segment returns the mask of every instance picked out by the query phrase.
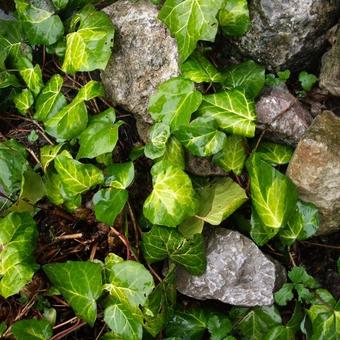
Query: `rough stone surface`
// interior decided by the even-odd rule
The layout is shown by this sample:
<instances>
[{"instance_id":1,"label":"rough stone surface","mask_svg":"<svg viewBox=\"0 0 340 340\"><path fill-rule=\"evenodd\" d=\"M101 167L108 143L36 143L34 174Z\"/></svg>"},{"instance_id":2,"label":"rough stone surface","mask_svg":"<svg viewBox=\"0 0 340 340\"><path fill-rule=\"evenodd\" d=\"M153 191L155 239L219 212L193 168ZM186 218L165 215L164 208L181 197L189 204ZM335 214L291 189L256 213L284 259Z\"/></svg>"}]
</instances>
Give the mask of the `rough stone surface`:
<instances>
[{"instance_id":1,"label":"rough stone surface","mask_svg":"<svg viewBox=\"0 0 340 340\"><path fill-rule=\"evenodd\" d=\"M338 24L335 28L330 36L330 42L332 43L332 47L322 58L322 65L320 73L320 86L325 89L333 95L336 96L340 96L340 27Z\"/></svg>"},{"instance_id":2,"label":"rough stone surface","mask_svg":"<svg viewBox=\"0 0 340 340\"><path fill-rule=\"evenodd\" d=\"M229 174L228 173L218 166L213 164L210 158L196 157L188 153L186 159L186 170L190 173L197 176L207 177L208 176L226 176Z\"/></svg>"},{"instance_id":3,"label":"rough stone surface","mask_svg":"<svg viewBox=\"0 0 340 340\"><path fill-rule=\"evenodd\" d=\"M314 121L308 132L300 142L297 147L287 170L287 174L297 186L300 198L304 201L314 203L319 210L321 217L321 222L319 234L327 234L340 229L340 118L329 111L323 111Z\"/></svg>"},{"instance_id":4,"label":"rough stone surface","mask_svg":"<svg viewBox=\"0 0 340 340\"><path fill-rule=\"evenodd\" d=\"M275 264L261 252L257 246L249 239L238 232L222 228L212 228L206 231L207 239L207 268L205 273L200 276L193 276L184 270L183 268L179 268L176 275L176 280L177 290L183 294L201 300L212 299L221 301L225 303L242 306L256 306L269 305L273 303L273 292L275 288L280 288L286 278L284 269L280 264Z\"/></svg>"},{"instance_id":5,"label":"rough stone surface","mask_svg":"<svg viewBox=\"0 0 340 340\"><path fill-rule=\"evenodd\" d=\"M270 69L287 68L294 68L305 67L307 63L312 61L311 55L317 57L326 41L325 33L337 20L337 16L340 5L339 0L250 0L249 3L250 14L252 19L252 25L250 31L243 37L234 41L242 55L246 55L256 60Z\"/></svg>"},{"instance_id":6,"label":"rough stone surface","mask_svg":"<svg viewBox=\"0 0 340 340\"><path fill-rule=\"evenodd\" d=\"M147 111L147 106L150 95L153 93L157 85L179 74L178 53L176 41L171 37L169 32L163 24L158 18L158 9L148 0L140 0L136 2L127 0L120 0L105 8L104 10L111 18L116 28L116 35L113 53L106 69L101 75L107 94L112 100L114 104L134 114L137 120L141 120L148 123L153 122Z\"/></svg>"},{"instance_id":7,"label":"rough stone surface","mask_svg":"<svg viewBox=\"0 0 340 340\"><path fill-rule=\"evenodd\" d=\"M290 93L285 85L281 85L268 88L257 102L256 107L258 127L261 129L266 129L266 137L277 142L282 142L293 145L296 145L302 137L311 123L313 119L311 115L294 96Z\"/></svg>"}]
</instances>

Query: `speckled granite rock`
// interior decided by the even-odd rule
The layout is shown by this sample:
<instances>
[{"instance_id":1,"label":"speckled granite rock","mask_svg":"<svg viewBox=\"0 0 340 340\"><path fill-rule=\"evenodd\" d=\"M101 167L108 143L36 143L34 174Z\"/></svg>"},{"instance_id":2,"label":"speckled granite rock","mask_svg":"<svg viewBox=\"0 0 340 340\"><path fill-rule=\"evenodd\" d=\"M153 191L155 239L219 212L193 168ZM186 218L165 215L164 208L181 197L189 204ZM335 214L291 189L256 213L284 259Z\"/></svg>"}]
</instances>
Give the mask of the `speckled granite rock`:
<instances>
[{"instance_id":1,"label":"speckled granite rock","mask_svg":"<svg viewBox=\"0 0 340 340\"><path fill-rule=\"evenodd\" d=\"M221 301L225 303L242 306L256 306L271 305L273 302L273 294L274 288L280 288L286 277L284 268L280 264L272 262L269 258L266 257L252 241L238 232L222 228L213 228L206 230L207 238L207 268L205 273L200 276L193 276L182 268L179 268L176 274L176 280L177 290L183 294L200 300L213 299Z\"/></svg>"},{"instance_id":2,"label":"speckled granite rock","mask_svg":"<svg viewBox=\"0 0 340 340\"><path fill-rule=\"evenodd\" d=\"M104 10L111 18L116 28L116 38L113 53L105 71L101 72L101 77L106 90L107 94L115 104L134 114L137 120L144 122L151 123L151 118L147 111L147 106L149 97L154 91L157 85L179 74L178 55L177 44L161 21L157 18L158 14L157 8L148 0L131 1L127 0L120 0L105 8Z\"/></svg>"},{"instance_id":3,"label":"speckled granite rock","mask_svg":"<svg viewBox=\"0 0 340 340\"><path fill-rule=\"evenodd\" d=\"M336 116L330 111L323 111L314 121L308 132L299 143L290 162L287 172L287 174L296 185L299 193L299 197L304 201L314 203L319 210L321 217L321 221L319 234L327 234L340 229L340 118Z\"/></svg>"},{"instance_id":4,"label":"speckled granite rock","mask_svg":"<svg viewBox=\"0 0 340 340\"><path fill-rule=\"evenodd\" d=\"M241 38L233 41L242 54L248 56L271 69L286 68L293 68L306 67L306 63L312 62L313 58L318 56L326 40L325 33L331 26L335 24L338 18L337 16L340 5L339 0L249 0L249 7L252 20L252 25L250 31Z\"/></svg>"},{"instance_id":5,"label":"speckled granite rock","mask_svg":"<svg viewBox=\"0 0 340 340\"><path fill-rule=\"evenodd\" d=\"M266 129L266 137L277 142L282 142L293 145L296 145L302 137L311 123L313 118L310 114L294 96L289 91L285 85L280 85L267 89L257 102L256 107L258 128L262 129Z\"/></svg>"}]
</instances>

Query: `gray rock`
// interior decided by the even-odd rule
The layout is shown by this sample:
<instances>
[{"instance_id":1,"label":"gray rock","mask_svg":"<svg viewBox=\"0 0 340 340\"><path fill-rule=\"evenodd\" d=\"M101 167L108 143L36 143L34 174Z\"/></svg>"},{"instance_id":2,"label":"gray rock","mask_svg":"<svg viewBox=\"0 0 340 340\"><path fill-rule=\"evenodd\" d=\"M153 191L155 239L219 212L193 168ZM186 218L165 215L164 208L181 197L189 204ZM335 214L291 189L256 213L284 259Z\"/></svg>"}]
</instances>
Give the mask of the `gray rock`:
<instances>
[{"instance_id":1,"label":"gray rock","mask_svg":"<svg viewBox=\"0 0 340 340\"><path fill-rule=\"evenodd\" d=\"M290 93L285 85L270 87L260 98L256 104L258 129L266 130L266 137L276 142L282 142L293 145L296 145L302 137L311 123L313 118L310 114L294 96Z\"/></svg>"},{"instance_id":2,"label":"gray rock","mask_svg":"<svg viewBox=\"0 0 340 340\"><path fill-rule=\"evenodd\" d=\"M321 222L319 234L327 234L340 229L340 118L329 111L323 111L314 121L308 132L298 144L288 168L287 174L296 185L298 190L300 199L307 202L311 202L315 204L319 210L321 217Z\"/></svg>"},{"instance_id":3,"label":"gray rock","mask_svg":"<svg viewBox=\"0 0 340 340\"><path fill-rule=\"evenodd\" d=\"M0 7L0 20L10 20L14 18L11 14L6 14Z\"/></svg>"},{"instance_id":4,"label":"gray rock","mask_svg":"<svg viewBox=\"0 0 340 340\"><path fill-rule=\"evenodd\" d=\"M186 158L186 170L190 173L194 175L203 177L212 176L226 176L229 174L228 173L218 166L212 163L211 159L203 157L198 157L194 156L189 153L187 153Z\"/></svg>"},{"instance_id":5,"label":"gray rock","mask_svg":"<svg viewBox=\"0 0 340 340\"><path fill-rule=\"evenodd\" d=\"M252 25L250 31L239 39L235 39L233 43L243 55L249 56L270 69L306 67L306 64L312 61L312 57L318 57L326 40L325 33L330 27L336 23L340 5L339 0L249 0L249 7L252 20Z\"/></svg>"},{"instance_id":6,"label":"gray rock","mask_svg":"<svg viewBox=\"0 0 340 340\"><path fill-rule=\"evenodd\" d=\"M335 96L340 96L340 26L336 26L331 35L330 41L333 45L331 49L322 57L322 65L320 73L320 86L325 89L330 93Z\"/></svg>"},{"instance_id":7,"label":"gray rock","mask_svg":"<svg viewBox=\"0 0 340 340\"><path fill-rule=\"evenodd\" d=\"M256 306L271 305L273 302L273 292L276 287L280 288L286 278L285 271L283 267L277 263L274 264L270 259L266 257L252 241L238 232L221 228L210 228L207 233L207 268L205 273L200 276L193 276L182 268L178 268L176 275L176 280L177 290L183 294L201 300L212 299L221 301L225 303L242 306Z\"/></svg>"},{"instance_id":8,"label":"gray rock","mask_svg":"<svg viewBox=\"0 0 340 340\"><path fill-rule=\"evenodd\" d=\"M113 103L134 114L136 119L148 123L153 122L147 111L148 100L150 96L154 91L157 85L179 74L178 55L177 44L161 21L157 18L158 14L158 9L147 0L132 1L126 0L120 0L105 8L104 10L111 18L116 28L116 38L113 53L105 71L100 74L107 93Z\"/></svg>"}]
</instances>

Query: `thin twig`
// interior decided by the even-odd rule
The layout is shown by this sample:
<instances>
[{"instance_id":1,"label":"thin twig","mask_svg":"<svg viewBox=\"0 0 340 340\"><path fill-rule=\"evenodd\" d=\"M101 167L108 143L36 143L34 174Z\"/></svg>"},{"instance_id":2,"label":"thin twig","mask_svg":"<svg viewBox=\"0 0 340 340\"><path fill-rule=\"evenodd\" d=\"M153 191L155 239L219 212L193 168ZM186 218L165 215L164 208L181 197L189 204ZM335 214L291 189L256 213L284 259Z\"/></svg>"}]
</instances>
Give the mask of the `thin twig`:
<instances>
[{"instance_id":1,"label":"thin twig","mask_svg":"<svg viewBox=\"0 0 340 340\"><path fill-rule=\"evenodd\" d=\"M329 245L323 244L307 241L299 241L303 244L311 245L320 247L327 248L331 249L338 250L340 251L340 246Z\"/></svg>"},{"instance_id":2,"label":"thin twig","mask_svg":"<svg viewBox=\"0 0 340 340\"><path fill-rule=\"evenodd\" d=\"M51 340L57 340L61 339L67 335L80 328L87 324L86 323L86 322L78 320L80 321L75 325L57 334L52 337L51 336Z\"/></svg>"},{"instance_id":3,"label":"thin twig","mask_svg":"<svg viewBox=\"0 0 340 340\"><path fill-rule=\"evenodd\" d=\"M83 236L83 234L81 233L77 233L73 234L69 234L58 236L54 239L59 240L66 240L82 238Z\"/></svg>"}]
</instances>

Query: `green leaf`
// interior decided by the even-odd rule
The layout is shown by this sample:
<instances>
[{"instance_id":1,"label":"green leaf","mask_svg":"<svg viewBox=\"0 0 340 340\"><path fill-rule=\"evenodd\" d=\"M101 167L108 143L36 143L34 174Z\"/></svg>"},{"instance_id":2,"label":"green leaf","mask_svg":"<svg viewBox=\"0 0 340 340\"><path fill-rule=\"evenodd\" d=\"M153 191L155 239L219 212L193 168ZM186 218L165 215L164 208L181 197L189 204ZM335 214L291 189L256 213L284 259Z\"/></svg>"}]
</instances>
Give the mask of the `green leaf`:
<instances>
[{"instance_id":1,"label":"green leaf","mask_svg":"<svg viewBox=\"0 0 340 340\"><path fill-rule=\"evenodd\" d=\"M204 96L202 104L199 109L199 114L204 117L210 118L216 120L220 128L227 132L247 137L254 137L255 133L255 119L256 119L254 102L246 98L245 92L237 89Z\"/></svg>"},{"instance_id":2,"label":"green leaf","mask_svg":"<svg viewBox=\"0 0 340 340\"><path fill-rule=\"evenodd\" d=\"M268 228L262 221L254 208L252 208L251 221L250 220L251 228L250 233L251 237L256 243L257 245L261 246L265 244L271 239L278 233L279 229L272 228Z\"/></svg>"},{"instance_id":3,"label":"green leaf","mask_svg":"<svg viewBox=\"0 0 340 340\"><path fill-rule=\"evenodd\" d=\"M201 234L203 230L204 224L204 220L201 219L196 217L190 217L187 219L178 226L178 229L183 236L187 238L189 238L196 234Z\"/></svg>"},{"instance_id":4,"label":"green leaf","mask_svg":"<svg viewBox=\"0 0 340 340\"><path fill-rule=\"evenodd\" d=\"M62 151L54 160L54 165L56 170L59 175L65 191L69 196L75 196L82 193L99 184L103 183L104 177L100 169L90 164L83 164L78 161L74 160L68 151Z\"/></svg>"},{"instance_id":5,"label":"green leaf","mask_svg":"<svg viewBox=\"0 0 340 340\"><path fill-rule=\"evenodd\" d=\"M278 305L283 306L288 305L286 304L294 298L293 292L294 286L294 284L290 283L285 283L281 288L280 290L275 293L274 294L275 301Z\"/></svg>"},{"instance_id":6,"label":"green leaf","mask_svg":"<svg viewBox=\"0 0 340 340\"><path fill-rule=\"evenodd\" d=\"M209 120L202 118L197 118L191 122L189 126L183 126L174 132L174 134L179 141L189 150L191 154L202 157L214 155L222 149L225 142L226 137L224 133L217 130L217 125L215 121Z\"/></svg>"},{"instance_id":7,"label":"green leaf","mask_svg":"<svg viewBox=\"0 0 340 340\"><path fill-rule=\"evenodd\" d=\"M32 278L35 271L38 267L34 260L33 253L35 249L38 234L36 224L30 215L25 213L21 214L13 212L9 214L0 220L0 291L0 295L6 298L19 292Z\"/></svg>"},{"instance_id":8,"label":"green leaf","mask_svg":"<svg viewBox=\"0 0 340 340\"><path fill-rule=\"evenodd\" d=\"M318 81L318 79L314 74L310 74L305 71L303 71L299 73L299 80L302 87L306 92L309 92L312 88Z\"/></svg>"},{"instance_id":9,"label":"green leaf","mask_svg":"<svg viewBox=\"0 0 340 340\"><path fill-rule=\"evenodd\" d=\"M143 306L146 302L147 298L154 288L154 283L153 278L149 271L141 264L137 262L127 260L129 261L124 261L113 264L110 268L109 275L109 283L104 286L106 289L114 299L127 304L133 307Z\"/></svg>"},{"instance_id":10,"label":"green leaf","mask_svg":"<svg viewBox=\"0 0 340 340\"><path fill-rule=\"evenodd\" d=\"M74 15L71 20L71 28L74 32L70 33L66 36L67 42L65 56L62 69L65 73L73 74L78 71L92 71L98 69L105 69L106 66L111 55L111 49L113 45L114 31L113 25L110 18L103 11L96 11L94 7L90 5L87 5L79 12Z\"/></svg>"},{"instance_id":11,"label":"green leaf","mask_svg":"<svg viewBox=\"0 0 340 340\"><path fill-rule=\"evenodd\" d=\"M239 88L244 90L248 98L253 98L257 97L260 93L265 83L265 68L251 60L239 64L235 65L228 68L224 74L224 78L223 85L228 89Z\"/></svg>"},{"instance_id":12,"label":"green leaf","mask_svg":"<svg viewBox=\"0 0 340 340\"><path fill-rule=\"evenodd\" d=\"M197 234L192 237L187 239L176 230L158 226L153 226L150 232L144 233L142 237L142 247L144 256L147 261L151 263L161 261L169 257L174 262L181 265L193 275L200 275L205 271L206 265L206 261L203 235Z\"/></svg>"},{"instance_id":13,"label":"green leaf","mask_svg":"<svg viewBox=\"0 0 340 340\"><path fill-rule=\"evenodd\" d=\"M34 99L32 94L30 90L29 89L25 89L21 92L15 95L13 99L15 106L21 114L25 115L26 116L28 110L30 109L34 102Z\"/></svg>"},{"instance_id":14,"label":"green leaf","mask_svg":"<svg viewBox=\"0 0 340 340\"><path fill-rule=\"evenodd\" d=\"M213 157L213 163L217 165L227 172L231 171L237 175L241 175L247 155L246 148L246 140L239 136L226 136L226 140L223 149Z\"/></svg>"},{"instance_id":15,"label":"green leaf","mask_svg":"<svg viewBox=\"0 0 340 340\"><path fill-rule=\"evenodd\" d=\"M48 321L44 319L39 320L33 319L28 320L23 320L15 322L12 327L12 331L14 336L16 340L36 340L34 339L46 340L50 339L53 333L52 328Z\"/></svg>"},{"instance_id":16,"label":"green leaf","mask_svg":"<svg viewBox=\"0 0 340 340\"><path fill-rule=\"evenodd\" d=\"M162 122L169 125L172 131L178 129L180 126L189 124L191 118L191 114L197 110L202 100L202 96L200 92L195 90L195 86L190 80L179 77L173 78L159 85L156 92L150 98L148 109L153 119L157 122Z\"/></svg>"},{"instance_id":17,"label":"green leaf","mask_svg":"<svg viewBox=\"0 0 340 340\"><path fill-rule=\"evenodd\" d=\"M119 163L113 164L107 167L106 171L106 175L107 177L104 183L112 188L121 189L126 189L132 182L134 178L135 171L133 162L128 162L126 163Z\"/></svg>"},{"instance_id":18,"label":"green leaf","mask_svg":"<svg viewBox=\"0 0 340 340\"><path fill-rule=\"evenodd\" d=\"M175 227L185 220L187 217L195 215L197 208L197 202L190 178L186 173L179 168L162 161L154 165L152 169L153 190L144 203L143 211L144 215L151 223L155 224L164 225L170 227Z\"/></svg>"},{"instance_id":19,"label":"green leaf","mask_svg":"<svg viewBox=\"0 0 340 340\"><path fill-rule=\"evenodd\" d=\"M210 315L207 325L208 330L211 335L211 340L224 340L224 339L228 340L228 335L231 331L232 329L232 325L229 319L225 316L221 314L217 314ZM229 338L233 340L233 337Z\"/></svg>"},{"instance_id":20,"label":"green leaf","mask_svg":"<svg viewBox=\"0 0 340 340\"><path fill-rule=\"evenodd\" d=\"M25 82L27 86L32 92L35 96L37 96L42 88L43 87L42 74L41 70L39 65L36 65L35 67L19 69L20 74Z\"/></svg>"},{"instance_id":21,"label":"green leaf","mask_svg":"<svg viewBox=\"0 0 340 340\"><path fill-rule=\"evenodd\" d=\"M90 120L88 127L80 134L79 139L80 148L77 155L77 159L86 158L94 158L99 156L103 154L112 152L115 147L118 140L118 135L119 127L124 123L120 121L114 124L115 119L115 115L114 110L110 108L105 111L93 117Z\"/></svg>"},{"instance_id":22,"label":"green leaf","mask_svg":"<svg viewBox=\"0 0 340 340\"><path fill-rule=\"evenodd\" d=\"M95 215L97 220L102 222L108 225L113 225L114 222L123 209L128 199L128 193L126 190L122 189L108 188L110 189L102 189L97 192L93 197L92 202L93 200Z\"/></svg>"},{"instance_id":23,"label":"green leaf","mask_svg":"<svg viewBox=\"0 0 340 340\"><path fill-rule=\"evenodd\" d=\"M218 17L220 26L222 27L223 32L227 35L234 37L239 37L246 33L250 27L251 22L250 21L248 6L247 0L228 0L224 2L224 5L219 12L219 16Z\"/></svg>"},{"instance_id":24,"label":"green leaf","mask_svg":"<svg viewBox=\"0 0 340 340\"><path fill-rule=\"evenodd\" d=\"M166 146L166 149L163 156L162 156L161 160L181 169L184 170L185 166L185 162L184 153L181 143L174 137L170 137Z\"/></svg>"},{"instance_id":25,"label":"green leaf","mask_svg":"<svg viewBox=\"0 0 340 340\"><path fill-rule=\"evenodd\" d=\"M123 303L114 303L107 307L104 311L104 320L113 332L114 333L107 333L112 335L103 337L106 339L121 339L138 340L142 339L143 332L142 325L138 311L132 309L127 305Z\"/></svg>"},{"instance_id":26,"label":"green leaf","mask_svg":"<svg viewBox=\"0 0 340 340\"><path fill-rule=\"evenodd\" d=\"M183 77L187 78L196 83L208 82L211 83L221 83L224 78L220 72L216 68L212 63L199 52L195 51L187 60L183 65L182 63L181 69Z\"/></svg>"},{"instance_id":27,"label":"green leaf","mask_svg":"<svg viewBox=\"0 0 340 340\"><path fill-rule=\"evenodd\" d=\"M246 202L248 198L244 189L242 188L230 178L221 178L213 181L208 185L200 190L200 206L197 214L199 218L208 223L214 225L218 225Z\"/></svg>"},{"instance_id":28,"label":"green leaf","mask_svg":"<svg viewBox=\"0 0 340 340\"><path fill-rule=\"evenodd\" d=\"M255 154L247 161L247 168L250 178L251 183L250 188L252 204L256 212L266 229L271 233L274 229L275 233L285 226L288 218L296 205L297 199L297 193L294 185L289 178L282 174L263 160L259 155Z\"/></svg>"},{"instance_id":29,"label":"green leaf","mask_svg":"<svg viewBox=\"0 0 340 340\"><path fill-rule=\"evenodd\" d=\"M31 131L27 137L27 139L30 143L34 143L35 142L39 139L39 134L35 131L37 130L31 130Z\"/></svg>"},{"instance_id":30,"label":"green leaf","mask_svg":"<svg viewBox=\"0 0 340 340\"><path fill-rule=\"evenodd\" d=\"M61 176L53 171L49 170L47 173L44 177L43 180L46 192L46 195L49 200L52 204L59 205L63 204L65 199L64 200L63 191L63 185L61 180Z\"/></svg>"},{"instance_id":31,"label":"green leaf","mask_svg":"<svg viewBox=\"0 0 340 340\"><path fill-rule=\"evenodd\" d=\"M43 269L49 279L55 288L57 288L78 316L85 321L91 326L93 326L97 316L97 306L96 301L100 296L102 292L102 280L101 267L98 263L75 261L70 261L63 263L56 263L44 265Z\"/></svg>"},{"instance_id":32,"label":"green leaf","mask_svg":"<svg viewBox=\"0 0 340 340\"><path fill-rule=\"evenodd\" d=\"M289 217L287 225L284 229L281 230L279 235L282 242L287 245L291 245L297 240L303 240L307 239L316 233L319 227L320 221L319 214L317 208L311 203L305 203L301 201L298 201L295 210L293 214Z\"/></svg>"},{"instance_id":33,"label":"green leaf","mask_svg":"<svg viewBox=\"0 0 340 340\"><path fill-rule=\"evenodd\" d=\"M57 10L61 10L65 8L68 5L69 1L70 0L52 0L54 6L55 6Z\"/></svg>"},{"instance_id":34,"label":"green leaf","mask_svg":"<svg viewBox=\"0 0 340 340\"><path fill-rule=\"evenodd\" d=\"M262 142L257 150L257 154L265 161L266 161L274 166L279 165L288 164L293 154L293 150L290 146L284 145L268 142Z\"/></svg>"},{"instance_id":35,"label":"green leaf","mask_svg":"<svg viewBox=\"0 0 340 340\"><path fill-rule=\"evenodd\" d=\"M289 279L294 283L301 283L305 285L306 287L311 288L317 288L320 286L318 282L310 275L306 272L305 268L301 266L297 266L292 268L290 272L288 274Z\"/></svg>"},{"instance_id":36,"label":"green leaf","mask_svg":"<svg viewBox=\"0 0 340 340\"><path fill-rule=\"evenodd\" d=\"M269 332L265 335L264 340L295 340L296 338L294 332L288 327L281 325L279 326L277 326L269 330Z\"/></svg>"},{"instance_id":37,"label":"green leaf","mask_svg":"<svg viewBox=\"0 0 340 340\"><path fill-rule=\"evenodd\" d=\"M40 150L40 161L42 165L43 170L46 174L47 169L49 165L57 156L60 152L64 145L65 144L59 144L55 145L49 145L43 146Z\"/></svg>"},{"instance_id":38,"label":"green leaf","mask_svg":"<svg viewBox=\"0 0 340 340\"><path fill-rule=\"evenodd\" d=\"M21 86L20 83L15 75L9 72L9 71L4 70L2 71L0 71L0 89L1 89L13 86L14 87L19 87ZM1 70L1 66L0 69Z\"/></svg>"},{"instance_id":39,"label":"green leaf","mask_svg":"<svg viewBox=\"0 0 340 340\"><path fill-rule=\"evenodd\" d=\"M66 99L64 95L60 93L63 83L63 79L60 75L56 74L57 75L52 76L37 98L35 104L35 108L36 112L34 116L35 120L45 121L52 117L64 107L67 105Z\"/></svg>"},{"instance_id":40,"label":"green leaf","mask_svg":"<svg viewBox=\"0 0 340 340\"><path fill-rule=\"evenodd\" d=\"M198 41L201 40L213 42L217 31L218 25L216 17L219 10L223 2L219 0L184 0L180 1L176 0L166 0L159 14L159 17L167 26L171 32L176 38L179 49L180 61L183 62L187 59L196 47Z\"/></svg>"},{"instance_id":41,"label":"green leaf","mask_svg":"<svg viewBox=\"0 0 340 340\"><path fill-rule=\"evenodd\" d=\"M166 144L170 136L170 129L169 125L161 122L159 123L155 123L149 131L150 143L146 144L144 150L145 156L151 159L156 159L164 155L166 148Z\"/></svg>"}]
</instances>

